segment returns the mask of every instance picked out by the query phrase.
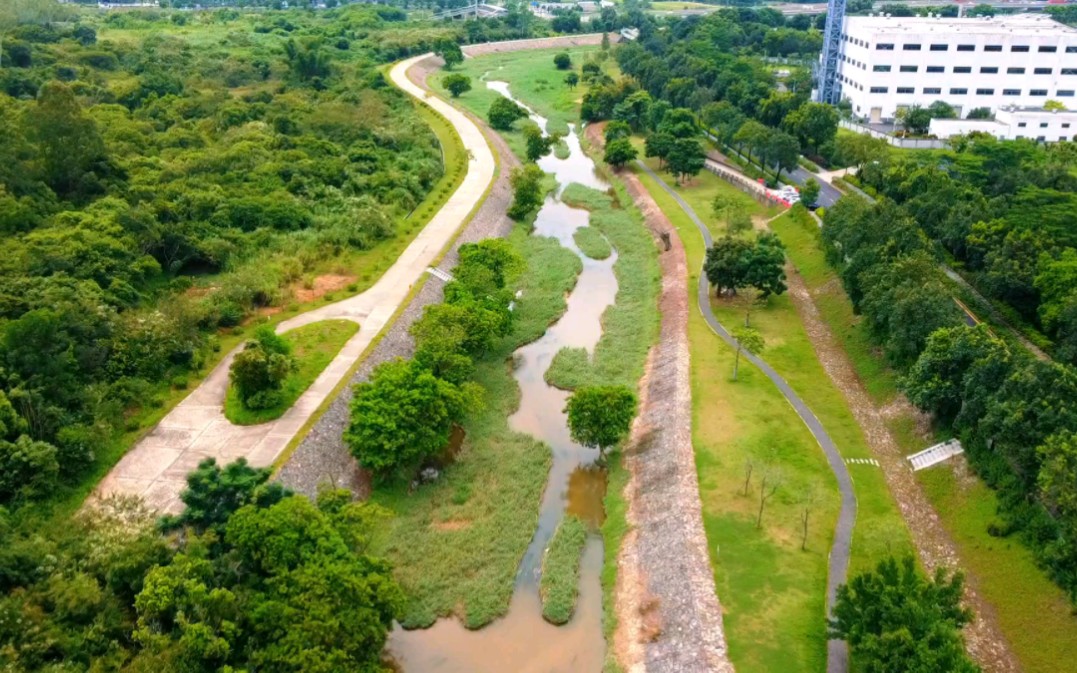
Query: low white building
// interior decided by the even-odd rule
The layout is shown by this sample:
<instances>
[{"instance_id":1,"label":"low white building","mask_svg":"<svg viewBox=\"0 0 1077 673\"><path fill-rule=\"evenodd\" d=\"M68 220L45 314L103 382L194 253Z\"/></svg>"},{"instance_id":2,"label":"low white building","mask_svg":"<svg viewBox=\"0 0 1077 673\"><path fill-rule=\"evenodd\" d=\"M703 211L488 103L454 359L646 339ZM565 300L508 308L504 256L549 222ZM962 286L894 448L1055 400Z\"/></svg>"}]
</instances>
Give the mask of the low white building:
<instances>
[{"instance_id":1,"label":"low white building","mask_svg":"<svg viewBox=\"0 0 1077 673\"><path fill-rule=\"evenodd\" d=\"M1041 108L1000 108L996 113L994 120L933 119L928 132L942 139L974 132L983 132L1000 139L1010 140L1025 138L1045 142L1072 141L1077 135L1077 111L1061 110L1045 110Z\"/></svg>"},{"instance_id":2,"label":"low white building","mask_svg":"<svg viewBox=\"0 0 1077 673\"><path fill-rule=\"evenodd\" d=\"M974 108L1039 107L1052 98L1071 106L1077 102L1077 31L1038 13L978 18L902 17L846 17L837 74L842 96L851 102L854 115L874 122L893 119L899 109L917 104L926 106L939 99L957 108L962 118Z\"/></svg>"}]
</instances>

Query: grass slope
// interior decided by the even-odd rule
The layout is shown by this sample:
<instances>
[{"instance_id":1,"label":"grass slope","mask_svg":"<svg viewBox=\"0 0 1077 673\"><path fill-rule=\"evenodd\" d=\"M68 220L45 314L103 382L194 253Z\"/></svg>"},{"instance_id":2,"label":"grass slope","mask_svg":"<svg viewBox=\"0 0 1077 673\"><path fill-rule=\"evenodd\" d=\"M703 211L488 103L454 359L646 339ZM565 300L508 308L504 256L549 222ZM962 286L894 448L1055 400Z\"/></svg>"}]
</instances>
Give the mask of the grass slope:
<instances>
[{"instance_id":1,"label":"grass slope","mask_svg":"<svg viewBox=\"0 0 1077 673\"><path fill-rule=\"evenodd\" d=\"M348 320L326 320L294 329L284 335L292 345L297 368L284 382L279 403L271 408L254 410L246 408L240 400L234 386L229 386L224 407L225 418L238 425L254 425L276 419L284 414L307 389L335 357L342 347L360 329L358 324Z\"/></svg>"},{"instance_id":2,"label":"grass slope","mask_svg":"<svg viewBox=\"0 0 1077 673\"><path fill-rule=\"evenodd\" d=\"M997 507L996 494L971 474L958 479L949 464L916 473L917 477L956 546L967 569L976 577L980 595L994 606L997 620L1016 656L1027 673L1050 673L1060 670L1058 662L1077 661L1077 621L1063 592L1036 566L1032 553L1015 539L998 539L987 534L987 526L995 517ZM886 405L898 395L897 374L886 366L856 316L834 272L826 265L813 224L782 218L771 225L787 246L787 252L813 294L821 316L845 350L859 376L878 405ZM906 455L922 449L924 441L914 432L914 420L903 414L887 417L887 425Z\"/></svg>"},{"instance_id":3,"label":"grass slope","mask_svg":"<svg viewBox=\"0 0 1077 673\"><path fill-rule=\"evenodd\" d=\"M836 484L817 443L778 390L754 366L741 366L739 382L731 382L734 352L712 333L697 311L692 311L688 330L692 347L693 429L706 527L720 597L725 607L730 654L739 671L821 671L825 669L825 589L828 554L838 507ZM870 456L860 431L838 391L830 383L817 360L790 298L777 297L752 310L752 324L763 333L767 346L764 357L781 373L814 410L847 457ZM853 549L852 568L867 566L891 548L909 548L907 533L876 468L852 466L860 507ZM700 234L678 205L648 176L641 174L644 184L679 231L689 257L691 301L695 302L695 289L705 251ZM768 215L767 209L714 176L702 175L677 190L700 215L710 220L710 203L719 192L756 216ZM781 474L781 486L764 511L762 529L756 529L761 475L768 470ZM744 322L744 307L737 302L711 300L718 319L729 327ZM811 499L806 552L801 550L801 515ZM747 461L754 463L752 481L747 496L743 493ZM712 224L712 233L724 234L720 225Z\"/></svg>"},{"instance_id":4,"label":"grass slope","mask_svg":"<svg viewBox=\"0 0 1077 673\"><path fill-rule=\"evenodd\" d=\"M395 483L378 487L371 500L389 508L395 515L374 545L374 551L391 559L408 598L401 624L410 627L428 626L439 617L457 614L470 629L482 626L507 612L516 569L537 524L538 505L552 460L547 446L531 437L511 430L506 421L519 404L519 390L511 374L510 355L516 348L539 337L565 310L565 297L574 285L581 266L579 258L552 239L529 236L521 225L508 238L530 265L519 281L523 294L517 305L515 329L478 365L475 380L486 389L485 407L469 416L464 425L467 435L457 461L445 469L437 481L411 494L407 484Z\"/></svg>"},{"instance_id":5,"label":"grass slope","mask_svg":"<svg viewBox=\"0 0 1077 673\"><path fill-rule=\"evenodd\" d=\"M574 516L568 516L559 525L543 558L540 590L543 608L543 616L547 621L558 625L567 623L574 613L578 590L581 555L586 541L587 531L582 521Z\"/></svg>"}]
</instances>

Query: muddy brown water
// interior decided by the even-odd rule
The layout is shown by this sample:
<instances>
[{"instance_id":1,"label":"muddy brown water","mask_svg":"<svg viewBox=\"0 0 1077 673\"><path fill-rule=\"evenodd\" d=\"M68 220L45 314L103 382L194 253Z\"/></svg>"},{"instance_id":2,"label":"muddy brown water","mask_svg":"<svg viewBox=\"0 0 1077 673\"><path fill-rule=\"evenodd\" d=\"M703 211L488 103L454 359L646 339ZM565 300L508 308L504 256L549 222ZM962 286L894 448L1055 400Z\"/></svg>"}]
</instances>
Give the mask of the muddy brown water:
<instances>
[{"instance_id":1,"label":"muddy brown water","mask_svg":"<svg viewBox=\"0 0 1077 673\"><path fill-rule=\"evenodd\" d=\"M566 140L570 154L565 160L550 155L539 161L540 168L556 177L561 189L547 197L537 216L533 235L551 237L580 257L584 268L567 299L566 313L537 340L516 350L514 376L521 390L520 408L508 419L511 428L543 440L552 450L553 462L541 503L537 529L520 563L508 614L479 631L467 630L457 619L442 619L426 630L406 631L398 627L391 633L388 649L398 669L404 673L571 673L601 671L607 650L602 630L602 594L600 582L604 548L597 530L604 519L605 471L596 465L597 450L582 447L570 439L564 408L568 393L547 384L543 378L557 352L565 347L584 348L591 354L602 333L601 317L616 298L617 284L613 271L617 253L602 261L587 258L574 243L573 232L589 224L587 211L570 207L559 200L562 189L573 181L605 192L610 186L595 175L593 163L582 151L572 126ZM557 627L542 618L539 585L543 554L566 511L581 518L591 529L582 555L577 609L568 624ZM486 82L489 87L510 98L507 82ZM532 113L531 117L546 131L546 120Z\"/></svg>"}]
</instances>

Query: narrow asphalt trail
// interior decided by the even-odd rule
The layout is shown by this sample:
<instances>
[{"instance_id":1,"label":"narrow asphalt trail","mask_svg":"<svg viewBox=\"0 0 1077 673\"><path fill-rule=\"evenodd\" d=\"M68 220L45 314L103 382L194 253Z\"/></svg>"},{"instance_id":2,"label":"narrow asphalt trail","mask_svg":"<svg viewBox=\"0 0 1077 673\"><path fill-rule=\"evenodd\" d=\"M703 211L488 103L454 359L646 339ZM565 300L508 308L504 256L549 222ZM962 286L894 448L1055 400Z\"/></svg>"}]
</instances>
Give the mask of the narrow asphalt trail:
<instances>
[{"instance_id":1,"label":"narrow asphalt trail","mask_svg":"<svg viewBox=\"0 0 1077 673\"><path fill-rule=\"evenodd\" d=\"M855 520L857 504L850 475L839 450L816 416L785 380L762 359L745 351L744 356L761 370L779 389L809 429L823 450L829 465L837 481L841 498L840 510L828 563L827 610L832 610L838 586L845 582L849 561L852 532ZM715 333L732 347L736 349L736 340L718 321L710 306L710 286L705 274L700 272L697 297L699 308L704 318ZM648 174L674 199L697 226L707 247L712 246L713 240L709 229L687 202L661 178L642 162L637 160L636 165ZM829 640L828 644L827 673L848 673L848 650L845 641Z\"/></svg>"}]
</instances>

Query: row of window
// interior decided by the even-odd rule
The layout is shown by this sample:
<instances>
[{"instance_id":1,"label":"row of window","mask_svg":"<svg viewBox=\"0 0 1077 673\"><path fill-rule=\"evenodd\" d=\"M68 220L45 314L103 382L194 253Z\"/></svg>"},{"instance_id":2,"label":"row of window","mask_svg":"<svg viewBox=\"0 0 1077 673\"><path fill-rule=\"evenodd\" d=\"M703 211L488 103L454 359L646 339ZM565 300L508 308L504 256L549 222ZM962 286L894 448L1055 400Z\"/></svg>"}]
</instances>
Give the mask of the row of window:
<instances>
[{"instance_id":1,"label":"row of window","mask_svg":"<svg viewBox=\"0 0 1077 673\"><path fill-rule=\"evenodd\" d=\"M921 90L924 95L941 95L944 89L938 87L926 87ZM997 91L993 88L977 88L974 94L980 96L993 96ZM1001 96L1022 96L1022 89L1001 89ZM949 95L966 95L970 92L968 88L953 87L948 90ZM1045 89L1030 89L1028 95L1034 97L1046 97L1049 91ZM889 93L889 87L883 86L872 86L869 92L875 94L884 94ZM895 90L897 94L915 94L915 87L897 87ZM1075 90L1056 90L1056 97L1075 97Z\"/></svg>"},{"instance_id":2,"label":"row of window","mask_svg":"<svg viewBox=\"0 0 1077 673\"><path fill-rule=\"evenodd\" d=\"M1039 128L1048 128L1049 124L1048 122L1039 122ZM1027 122L1019 122L1018 125L1019 128L1027 128ZM1070 128L1070 123L1062 123L1060 128Z\"/></svg>"},{"instance_id":3,"label":"row of window","mask_svg":"<svg viewBox=\"0 0 1077 673\"><path fill-rule=\"evenodd\" d=\"M916 43L907 43L900 46L903 51L922 51L923 44ZM1036 50L1039 53L1057 53L1058 47L1054 45L1039 45ZM959 52L976 52L976 44L958 44L955 50ZM1010 51L1016 53L1029 53L1031 49L1030 45L1011 45ZM875 50L891 51L895 50L895 43L876 43ZM1003 44L984 45L983 52L1003 52ZM929 50L942 52L950 49L950 44L929 44ZM1077 45L1065 46L1065 53L1077 53ZM867 45L861 41L861 46Z\"/></svg>"},{"instance_id":4,"label":"row of window","mask_svg":"<svg viewBox=\"0 0 1077 673\"><path fill-rule=\"evenodd\" d=\"M1035 75L1053 75L1053 68L1047 67L1037 67L1032 69ZM979 74L999 74L1000 68L991 66L979 67ZM903 73L915 73L919 71L919 65L901 65L898 70ZM1026 75L1026 67L1007 67L1006 74ZM951 71L956 74L969 74L973 69L969 66L954 66ZM930 73L945 73L945 66L925 66L925 72ZM873 72L892 72L892 65L873 65ZM1077 75L1077 68L1060 68L1059 75Z\"/></svg>"}]
</instances>

